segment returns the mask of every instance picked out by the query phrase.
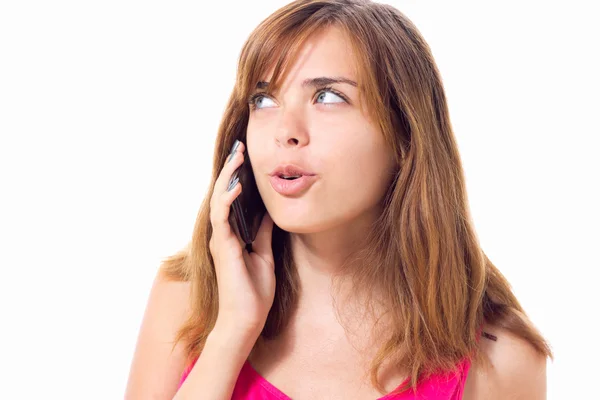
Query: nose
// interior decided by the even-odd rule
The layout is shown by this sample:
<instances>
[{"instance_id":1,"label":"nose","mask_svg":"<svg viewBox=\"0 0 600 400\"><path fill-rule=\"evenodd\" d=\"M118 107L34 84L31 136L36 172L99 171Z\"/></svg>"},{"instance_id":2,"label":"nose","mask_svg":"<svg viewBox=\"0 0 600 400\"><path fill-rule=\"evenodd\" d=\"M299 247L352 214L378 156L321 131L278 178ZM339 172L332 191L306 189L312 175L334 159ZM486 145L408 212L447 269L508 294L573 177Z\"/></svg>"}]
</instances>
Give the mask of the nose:
<instances>
[{"instance_id":1,"label":"nose","mask_svg":"<svg viewBox=\"0 0 600 400\"><path fill-rule=\"evenodd\" d=\"M283 110L280 118L279 125L275 139L277 145L285 148L285 147L289 148L306 146L309 141L309 136L307 131L305 122L301 116L301 110L299 109L295 111L291 110Z\"/></svg>"}]
</instances>

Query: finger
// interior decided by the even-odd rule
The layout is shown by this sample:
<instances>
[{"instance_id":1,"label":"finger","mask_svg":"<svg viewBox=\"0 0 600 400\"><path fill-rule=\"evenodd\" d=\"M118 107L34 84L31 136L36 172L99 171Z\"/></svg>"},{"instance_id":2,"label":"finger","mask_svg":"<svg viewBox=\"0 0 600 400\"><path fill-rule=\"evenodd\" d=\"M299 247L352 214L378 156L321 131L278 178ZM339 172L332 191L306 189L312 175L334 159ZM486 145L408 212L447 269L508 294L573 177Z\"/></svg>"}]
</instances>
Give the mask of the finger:
<instances>
[{"instance_id":1,"label":"finger","mask_svg":"<svg viewBox=\"0 0 600 400\"><path fill-rule=\"evenodd\" d=\"M230 196L226 193L232 182L231 178L236 169L240 167L243 162L244 157L240 153L240 149L242 152L245 148L244 144L240 141L238 141L237 147L234 142L235 151L226 157L226 162L218 176L214 186L210 206L211 211L210 216L211 222L213 222L213 228L215 223L223 220L223 207L229 207L232 202L227 202ZM224 200L227 204L223 205Z\"/></svg>"},{"instance_id":2,"label":"finger","mask_svg":"<svg viewBox=\"0 0 600 400\"><path fill-rule=\"evenodd\" d=\"M272 235L273 227L274 223L267 210L263 217L253 245L253 250L260 255L264 257L272 257Z\"/></svg>"},{"instance_id":3,"label":"finger","mask_svg":"<svg viewBox=\"0 0 600 400\"><path fill-rule=\"evenodd\" d=\"M237 172L244 162L244 155L238 151L232 154L230 160L226 163L218 177L215 183L215 193L222 193L228 190L233 182L234 178L236 178L240 175Z\"/></svg>"},{"instance_id":4,"label":"finger","mask_svg":"<svg viewBox=\"0 0 600 400\"><path fill-rule=\"evenodd\" d=\"M219 195L217 195L217 199L215 207L211 211L211 221L215 235L221 239L222 239L230 235L232 231L229 221L229 215L231 211L231 205L235 199L242 192L241 184L239 181L234 184L229 191L225 191Z\"/></svg>"},{"instance_id":5,"label":"finger","mask_svg":"<svg viewBox=\"0 0 600 400\"><path fill-rule=\"evenodd\" d=\"M215 193L221 193L227 190L232 179L231 179L236 169L237 169L243 164L244 158L243 150L246 149L241 141L234 153L230 153L226 159L225 163L215 183Z\"/></svg>"},{"instance_id":6,"label":"finger","mask_svg":"<svg viewBox=\"0 0 600 400\"><path fill-rule=\"evenodd\" d=\"M225 165L228 162L232 152L231 150L235 147L235 151L243 153L245 150L245 146L243 142L237 139L236 140L232 145L228 155L225 160Z\"/></svg>"}]
</instances>

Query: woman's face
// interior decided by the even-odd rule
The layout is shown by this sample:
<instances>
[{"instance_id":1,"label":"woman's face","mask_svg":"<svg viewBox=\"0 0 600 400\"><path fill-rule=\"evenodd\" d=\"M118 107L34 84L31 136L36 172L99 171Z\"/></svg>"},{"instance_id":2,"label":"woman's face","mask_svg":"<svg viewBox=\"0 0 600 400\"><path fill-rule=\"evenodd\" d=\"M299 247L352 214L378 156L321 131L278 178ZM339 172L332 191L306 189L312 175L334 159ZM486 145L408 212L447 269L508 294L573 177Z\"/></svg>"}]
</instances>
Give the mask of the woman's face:
<instances>
[{"instance_id":1,"label":"woman's face","mask_svg":"<svg viewBox=\"0 0 600 400\"><path fill-rule=\"evenodd\" d=\"M255 110L251 109L247 131L247 148L260 194L273 221L283 230L296 233L308 233L319 232L342 226L357 218L378 212L377 206L391 181L394 166L393 155L379 130L358 107L358 87L345 83L332 83L331 91L319 89L325 86L302 86L304 80L321 77L345 78L358 83L352 65L352 51L341 30L330 28L306 43L280 90L273 98L262 96L256 99ZM292 195L279 193L272 185L270 173L281 164L294 164L314 174L308 187ZM260 81L269 81L271 72Z\"/></svg>"}]
</instances>

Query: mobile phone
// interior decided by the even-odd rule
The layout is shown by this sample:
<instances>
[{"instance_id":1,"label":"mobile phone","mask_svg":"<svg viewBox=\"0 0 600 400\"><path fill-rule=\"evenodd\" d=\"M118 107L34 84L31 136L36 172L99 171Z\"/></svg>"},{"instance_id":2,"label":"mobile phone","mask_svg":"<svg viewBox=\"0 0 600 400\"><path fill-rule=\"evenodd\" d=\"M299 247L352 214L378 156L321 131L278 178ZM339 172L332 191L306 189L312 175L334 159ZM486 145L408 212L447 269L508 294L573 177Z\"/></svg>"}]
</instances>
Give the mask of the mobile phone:
<instances>
[{"instance_id":1,"label":"mobile phone","mask_svg":"<svg viewBox=\"0 0 600 400\"><path fill-rule=\"evenodd\" d=\"M266 210L266 208L258 190L249 155L246 150L243 163L233 172L230 183L238 177L242 187L242 191L232 203L229 216L229 222L239 236L245 243L247 251L252 253L252 243L255 239L259 228Z\"/></svg>"}]
</instances>

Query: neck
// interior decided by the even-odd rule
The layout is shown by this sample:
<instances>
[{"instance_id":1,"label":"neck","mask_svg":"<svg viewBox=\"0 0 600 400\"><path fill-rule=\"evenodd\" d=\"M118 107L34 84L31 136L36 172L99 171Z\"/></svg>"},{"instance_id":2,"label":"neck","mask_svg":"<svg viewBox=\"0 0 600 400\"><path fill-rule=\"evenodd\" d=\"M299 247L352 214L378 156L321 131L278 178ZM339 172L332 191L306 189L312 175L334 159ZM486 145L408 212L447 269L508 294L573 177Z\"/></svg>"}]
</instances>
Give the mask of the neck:
<instances>
[{"instance_id":1,"label":"neck","mask_svg":"<svg viewBox=\"0 0 600 400\"><path fill-rule=\"evenodd\" d=\"M298 273L300 290L299 309L305 308L311 311L327 308L332 305L332 278L345 279L340 275L344 262L358 249L365 245L366 233L370 231L379 211L378 209L374 209L345 224L336 226L324 231L304 234L290 233L290 242L294 260ZM348 295L342 291L340 295Z\"/></svg>"}]
</instances>

